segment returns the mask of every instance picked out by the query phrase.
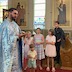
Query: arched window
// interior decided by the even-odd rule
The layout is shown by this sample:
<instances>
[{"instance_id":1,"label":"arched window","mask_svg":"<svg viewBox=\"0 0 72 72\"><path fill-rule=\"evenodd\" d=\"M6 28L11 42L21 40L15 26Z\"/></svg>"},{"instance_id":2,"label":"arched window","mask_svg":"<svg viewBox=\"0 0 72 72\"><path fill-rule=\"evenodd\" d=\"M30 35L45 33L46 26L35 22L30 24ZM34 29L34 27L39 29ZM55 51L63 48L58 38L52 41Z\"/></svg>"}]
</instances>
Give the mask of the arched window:
<instances>
[{"instance_id":1,"label":"arched window","mask_svg":"<svg viewBox=\"0 0 72 72\"><path fill-rule=\"evenodd\" d=\"M0 0L0 23L2 23L3 19L3 9L8 9L8 0Z\"/></svg>"},{"instance_id":2,"label":"arched window","mask_svg":"<svg viewBox=\"0 0 72 72\"><path fill-rule=\"evenodd\" d=\"M34 0L34 22L33 26L34 24L34 29L39 28L44 29L45 27L45 10L46 0Z\"/></svg>"}]
</instances>

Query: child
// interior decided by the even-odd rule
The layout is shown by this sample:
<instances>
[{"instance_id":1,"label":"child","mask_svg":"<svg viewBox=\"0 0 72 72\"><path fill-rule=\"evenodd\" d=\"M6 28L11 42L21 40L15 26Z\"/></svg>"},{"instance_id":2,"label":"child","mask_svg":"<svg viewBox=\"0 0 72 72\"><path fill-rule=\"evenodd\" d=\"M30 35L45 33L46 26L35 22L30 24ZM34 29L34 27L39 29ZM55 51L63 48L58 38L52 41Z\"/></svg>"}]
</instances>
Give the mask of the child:
<instances>
[{"instance_id":1,"label":"child","mask_svg":"<svg viewBox=\"0 0 72 72\"><path fill-rule=\"evenodd\" d=\"M31 33L32 32L28 31L24 40L25 44L24 49L24 70L28 69L27 68L27 58L28 60L27 55L27 54L29 50L29 45L33 43L33 38L31 37Z\"/></svg>"},{"instance_id":2,"label":"child","mask_svg":"<svg viewBox=\"0 0 72 72\"><path fill-rule=\"evenodd\" d=\"M46 46L45 53L47 57L47 65L48 65L46 69L48 71L50 71L49 64L49 59L51 56L52 62L52 72L55 72L54 63L54 58L56 55L56 47L55 46L56 38L53 33L53 30L51 28L48 33L50 35L47 35L46 40Z\"/></svg>"},{"instance_id":3,"label":"child","mask_svg":"<svg viewBox=\"0 0 72 72\"><path fill-rule=\"evenodd\" d=\"M32 44L28 45L30 46L30 50L28 52L28 67L30 68L30 72L35 72L36 67L36 63L37 53L34 48L34 45Z\"/></svg>"},{"instance_id":4,"label":"child","mask_svg":"<svg viewBox=\"0 0 72 72\"><path fill-rule=\"evenodd\" d=\"M44 41L44 37L41 33L41 30L42 29L38 28L36 29L36 33L34 37L34 41L35 47L37 54L37 64L39 64L40 71L41 69L42 71L41 60L45 58L43 46Z\"/></svg>"}]
</instances>

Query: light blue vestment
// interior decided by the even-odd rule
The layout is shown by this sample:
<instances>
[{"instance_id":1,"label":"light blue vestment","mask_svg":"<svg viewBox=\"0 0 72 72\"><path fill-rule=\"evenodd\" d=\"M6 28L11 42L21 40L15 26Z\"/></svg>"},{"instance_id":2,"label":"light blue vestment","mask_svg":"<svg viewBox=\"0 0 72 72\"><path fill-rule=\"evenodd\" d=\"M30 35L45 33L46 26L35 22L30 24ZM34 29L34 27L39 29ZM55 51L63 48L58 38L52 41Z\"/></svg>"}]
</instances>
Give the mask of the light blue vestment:
<instances>
[{"instance_id":1,"label":"light blue vestment","mask_svg":"<svg viewBox=\"0 0 72 72\"><path fill-rule=\"evenodd\" d=\"M18 37L17 35L20 34L20 28L19 27L14 21L10 22L9 19L5 19L4 21L0 26L0 72L22 72L20 71L21 69L20 59L21 60L20 58L22 58L19 56L23 54L20 54L21 52L20 50L20 53L19 52L19 44L18 46L19 42L17 41Z\"/></svg>"}]
</instances>

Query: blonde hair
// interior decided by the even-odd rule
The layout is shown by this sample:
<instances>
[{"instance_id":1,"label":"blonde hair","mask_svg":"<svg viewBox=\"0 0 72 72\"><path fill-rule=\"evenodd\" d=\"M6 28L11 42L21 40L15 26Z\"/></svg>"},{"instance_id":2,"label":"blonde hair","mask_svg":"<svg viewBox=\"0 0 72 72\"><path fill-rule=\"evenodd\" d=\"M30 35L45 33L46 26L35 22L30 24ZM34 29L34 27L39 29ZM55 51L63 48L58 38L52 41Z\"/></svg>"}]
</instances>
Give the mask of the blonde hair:
<instances>
[{"instance_id":1,"label":"blonde hair","mask_svg":"<svg viewBox=\"0 0 72 72\"><path fill-rule=\"evenodd\" d=\"M23 35L25 32L25 31L21 31Z\"/></svg>"},{"instance_id":2,"label":"blonde hair","mask_svg":"<svg viewBox=\"0 0 72 72\"><path fill-rule=\"evenodd\" d=\"M31 34L31 32L29 31L27 31L27 34Z\"/></svg>"}]
</instances>

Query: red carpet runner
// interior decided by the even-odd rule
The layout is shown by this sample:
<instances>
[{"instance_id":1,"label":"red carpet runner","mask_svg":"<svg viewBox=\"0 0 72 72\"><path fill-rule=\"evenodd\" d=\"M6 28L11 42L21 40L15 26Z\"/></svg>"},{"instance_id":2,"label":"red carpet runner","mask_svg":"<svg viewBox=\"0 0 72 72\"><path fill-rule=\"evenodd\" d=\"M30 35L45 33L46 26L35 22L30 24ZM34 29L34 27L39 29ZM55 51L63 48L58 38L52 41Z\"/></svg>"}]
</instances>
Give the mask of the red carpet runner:
<instances>
[{"instance_id":1,"label":"red carpet runner","mask_svg":"<svg viewBox=\"0 0 72 72\"><path fill-rule=\"evenodd\" d=\"M56 69L56 71L54 72L72 72L72 70L66 70L60 69ZM35 72L47 72L49 71L46 71L46 68L42 68L44 69L40 71L38 67ZM28 70L24 71L25 72L30 72L28 68L26 69ZM50 68L50 71L48 72L51 72L52 72ZM23 64L26 65L26 64L27 63ZM25 60L25 59L24 58L24 60Z\"/></svg>"},{"instance_id":2,"label":"red carpet runner","mask_svg":"<svg viewBox=\"0 0 72 72\"><path fill-rule=\"evenodd\" d=\"M56 70L55 72L72 72L71 70L67 70L57 69ZM36 72L47 72L49 71L46 71L46 67L45 69L44 67L42 71L40 71L37 67ZM25 72L29 72L29 69L25 70L27 71L23 71ZM49 72L52 72L51 69Z\"/></svg>"}]
</instances>

